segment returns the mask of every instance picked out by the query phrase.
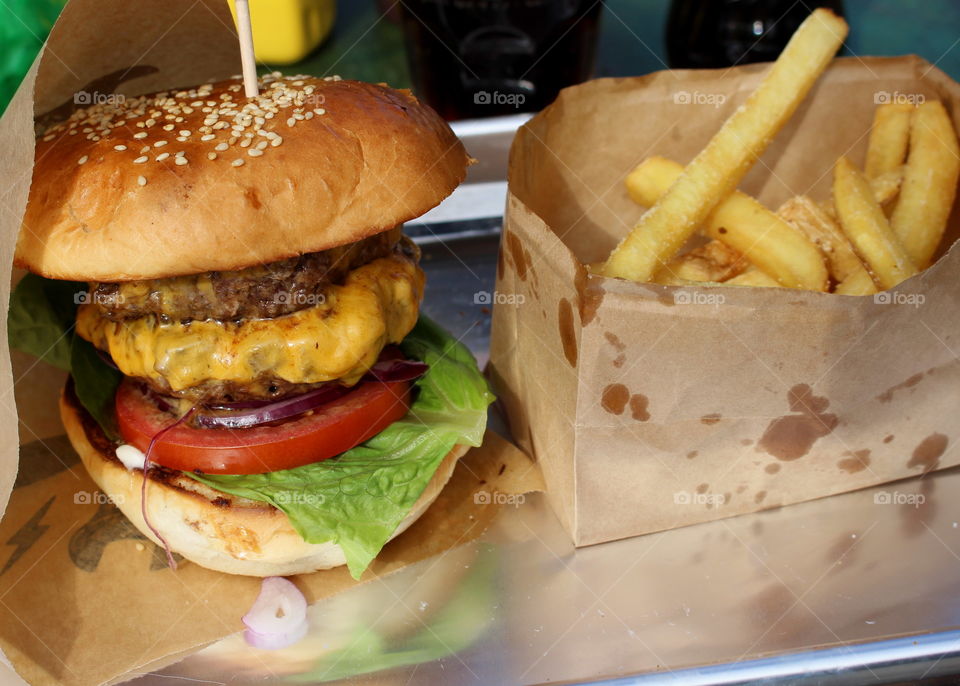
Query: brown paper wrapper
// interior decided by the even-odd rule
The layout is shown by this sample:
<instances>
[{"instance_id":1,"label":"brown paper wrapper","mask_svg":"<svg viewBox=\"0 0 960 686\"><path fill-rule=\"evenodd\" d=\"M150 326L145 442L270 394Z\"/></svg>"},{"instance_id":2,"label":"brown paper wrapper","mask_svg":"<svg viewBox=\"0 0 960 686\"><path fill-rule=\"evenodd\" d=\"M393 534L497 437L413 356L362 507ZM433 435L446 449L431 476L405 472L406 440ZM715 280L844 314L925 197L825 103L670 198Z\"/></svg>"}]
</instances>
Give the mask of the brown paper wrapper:
<instances>
[{"instance_id":1,"label":"brown paper wrapper","mask_svg":"<svg viewBox=\"0 0 960 686\"><path fill-rule=\"evenodd\" d=\"M0 540L8 544L0 571L0 647L23 677L31 684L99 684L174 662L190 652L243 629L240 619L259 592L260 579L223 574L182 561L177 571L168 570L162 549L152 544L99 492L63 435L23 445L20 475L0 527ZM483 532L500 508L475 495L479 492L523 493L537 487L537 472L525 455L491 432L482 447L467 453L437 500L409 530L387 545L358 583L344 567L291 578L313 603L471 541Z\"/></svg>"},{"instance_id":2,"label":"brown paper wrapper","mask_svg":"<svg viewBox=\"0 0 960 686\"><path fill-rule=\"evenodd\" d=\"M6 345L0 356L0 418L7 439L0 444L0 652L30 684L98 684L122 681L129 673L160 667L243 628L240 619L259 591L260 579L226 575L183 562L175 573L165 567L162 551L144 538L96 488L63 434L56 405L65 375L23 354L13 354L13 370ZM225 78L240 71L239 52L228 4L220 0L70 0L46 46L0 123L0 177L4 184L0 268L10 273L13 250L29 191L34 155L34 122L69 115L78 91L97 97L117 92L129 95ZM500 509L475 496L476 491L517 493L540 488L539 473L526 456L494 433L488 433L484 446L462 458L447 488L417 523L385 548L358 583L342 568L293 578L311 603L469 541L479 535ZM6 341L6 308L2 308L0 331ZM0 284L4 301L9 301L9 279ZM14 442L19 414L20 451Z\"/></svg>"},{"instance_id":3,"label":"brown paper wrapper","mask_svg":"<svg viewBox=\"0 0 960 686\"><path fill-rule=\"evenodd\" d=\"M955 354L960 327L956 316L960 255L953 249L928 270L883 295L860 298L779 289L681 288L635 283L589 275L582 265L604 259L644 211L629 200L622 180L645 157L657 154L688 163L757 85L766 67L755 65L723 71L660 72L641 78L599 80L565 90L557 101L520 130L511 151L510 190L497 287L501 304L494 312L491 371L517 439L541 464L551 503L579 546L790 504L891 481L960 463L960 452L951 449L960 436L954 408L960 397L960 362ZM920 58L836 60L740 186L772 209L796 193L828 199L834 161L842 154L862 164L875 106L891 99L939 98L958 121L960 86ZM943 245L949 247L960 231L955 212Z\"/></svg>"}]
</instances>

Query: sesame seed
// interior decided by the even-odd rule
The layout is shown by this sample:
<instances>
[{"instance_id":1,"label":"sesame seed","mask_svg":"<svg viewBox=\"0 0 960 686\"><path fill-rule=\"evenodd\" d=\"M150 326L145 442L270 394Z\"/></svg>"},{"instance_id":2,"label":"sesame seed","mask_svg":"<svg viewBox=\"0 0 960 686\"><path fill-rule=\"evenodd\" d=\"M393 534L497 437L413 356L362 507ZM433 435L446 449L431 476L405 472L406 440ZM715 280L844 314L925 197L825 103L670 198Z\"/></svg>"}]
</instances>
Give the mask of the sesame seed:
<instances>
[{"instance_id":1,"label":"sesame seed","mask_svg":"<svg viewBox=\"0 0 960 686\"><path fill-rule=\"evenodd\" d=\"M157 162L161 162L170 157L170 153L165 152L157 156L156 160Z\"/></svg>"},{"instance_id":2,"label":"sesame seed","mask_svg":"<svg viewBox=\"0 0 960 686\"><path fill-rule=\"evenodd\" d=\"M178 133L182 136L188 137L192 135L192 132L188 130L182 130Z\"/></svg>"},{"instance_id":3,"label":"sesame seed","mask_svg":"<svg viewBox=\"0 0 960 686\"><path fill-rule=\"evenodd\" d=\"M316 108L312 111L317 115L321 115L320 116L324 115L326 111L325 110L324 108Z\"/></svg>"},{"instance_id":4,"label":"sesame seed","mask_svg":"<svg viewBox=\"0 0 960 686\"><path fill-rule=\"evenodd\" d=\"M280 146L283 142L283 138L278 136L276 136L276 137L272 139L270 144L272 147L276 147Z\"/></svg>"},{"instance_id":5,"label":"sesame seed","mask_svg":"<svg viewBox=\"0 0 960 686\"><path fill-rule=\"evenodd\" d=\"M220 152L227 150L230 146L226 143L219 143L215 148L216 151L222 151Z\"/></svg>"},{"instance_id":6,"label":"sesame seed","mask_svg":"<svg viewBox=\"0 0 960 686\"><path fill-rule=\"evenodd\" d=\"M250 146L251 142L250 139L245 139L240 143L240 147L246 148Z\"/></svg>"},{"instance_id":7,"label":"sesame seed","mask_svg":"<svg viewBox=\"0 0 960 686\"><path fill-rule=\"evenodd\" d=\"M172 124L168 124L163 127L163 130L168 131L173 131L176 127Z\"/></svg>"},{"instance_id":8,"label":"sesame seed","mask_svg":"<svg viewBox=\"0 0 960 686\"><path fill-rule=\"evenodd\" d=\"M306 120L310 120L315 116L313 112L308 112L306 113L305 113L304 117Z\"/></svg>"},{"instance_id":9,"label":"sesame seed","mask_svg":"<svg viewBox=\"0 0 960 686\"><path fill-rule=\"evenodd\" d=\"M209 152L207 156L209 160L216 160L218 156L216 152Z\"/></svg>"},{"instance_id":10,"label":"sesame seed","mask_svg":"<svg viewBox=\"0 0 960 686\"><path fill-rule=\"evenodd\" d=\"M82 165L86 163L88 161L89 157L88 156L84 156L79 159L77 163L78 165Z\"/></svg>"},{"instance_id":11,"label":"sesame seed","mask_svg":"<svg viewBox=\"0 0 960 686\"><path fill-rule=\"evenodd\" d=\"M135 164L142 164L147 162L149 158L146 156L137 157L134 161Z\"/></svg>"},{"instance_id":12,"label":"sesame seed","mask_svg":"<svg viewBox=\"0 0 960 686\"><path fill-rule=\"evenodd\" d=\"M216 137L215 136L214 134L209 134L202 136L201 141L207 141L212 140Z\"/></svg>"},{"instance_id":13,"label":"sesame seed","mask_svg":"<svg viewBox=\"0 0 960 686\"><path fill-rule=\"evenodd\" d=\"M237 159L232 162L232 166L235 167L239 167L244 165L244 160L242 159Z\"/></svg>"},{"instance_id":14,"label":"sesame seed","mask_svg":"<svg viewBox=\"0 0 960 686\"><path fill-rule=\"evenodd\" d=\"M140 175L142 176L138 176L138 183L140 186L144 186L147 184L147 180L144 176Z\"/></svg>"},{"instance_id":15,"label":"sesame seed","mask_svg":"<svg viewBox=\"0 0 960 686\"><path fill-rule=\"evenodd\" d=\"M261 142L257 144L256 149L261 150L265 150L269 143L268 141L261 141Z\"/></svg>"},{"instance_id":16,"label":"sesame seed","mask_svg":"<svg viewBox=\"0 0 960 686\"><path fill-rule=\"evenodd\" d=\"M186 157L176 157L175 160L175 164L179 166L182 166L188 164L188 161Z\"/></svg>"},{"instance_id":17,"label":"sesame seed","mask_svg":"<svg viewBox=\"0 0 960 686\"><path fill-rule=\"evenodd\" d=\"M117 145L113 148L117 151L123 151L127 150L127 146L123 145Z\"/></svg>"},{"instance_id":18,"label":"sesame seed","mask_svg":"<svg viewBox=\"0 0 960 686\"><path fill-rule=\"evenodd\" d=\"M186 151L179 151L174 155L177 157L184 157L186 153L184 152Z\"/></svg>"},{"instance_id":19,"label":"sesame seed","mask_svg":"<svg viewBox=\"0 0 960 686\"><path fill-rule=\"evenodd\" d=\"M137 139L143 139L147 137L149 133L145 132L141 132L134 134L134 138Z\"/></svg>"},{"instance_id":20,"label":"sesame seed","mask_svg":"<svg viewBox=\"0 0 960 686\"><path fill-rule=\"evenodd\" d=\"M150 146L144 146L139 152L140 155L144 155L150 151Z\"/></svg>"},{"instance_id":21,"label":"sesame seed","mask_svg":"<svg viewBox=\"0 0 960 686\"><path fill-rule=\"evenodd\" d=\"M291 127L295 126L296 122L296 118L290 117L287 121L287 127Z\"/></svg>"},{"instance_id":22,"label":"sesame seed","mask_svg":"<svg viewBox=\"0 0 960 686\"><path fill-rule=\"evenodd\" d=\"M179 142L185 142L189 139L187 137L183 136L179 136L175 139Z\"/></svg>"},{"instance_id":23,"label":"sesame seed","mask_svg":"<svg viewBox=\"0 0 960 686\"><path fill-rule=\"evenodd\" d=\"M50 134L46 136L45 136L43 140L46 142L52 141L54 139L55 135L54 134Z\"/></svg>"},{"instance_id":24,"label":"sesame seed","mask_svg":"<svg viewBox=\"0 0 960 686\"><path fill-rule=\"evenodd\" d=\"M252 149L248 150L248 155L252 157L258 157L264 155L263 150L259 149Z\"/></svg>"},{"instance_id":25,"label":"sesame seed","mask_svg":"<svg viewBox=\"0 0 960 686\"><path fill-rule=\"evenodd\" d=\"M168 141L162 140L154 143L154 147L158 147L157 148L165 146L168 144Z\"/></svg>"}]
</instances>

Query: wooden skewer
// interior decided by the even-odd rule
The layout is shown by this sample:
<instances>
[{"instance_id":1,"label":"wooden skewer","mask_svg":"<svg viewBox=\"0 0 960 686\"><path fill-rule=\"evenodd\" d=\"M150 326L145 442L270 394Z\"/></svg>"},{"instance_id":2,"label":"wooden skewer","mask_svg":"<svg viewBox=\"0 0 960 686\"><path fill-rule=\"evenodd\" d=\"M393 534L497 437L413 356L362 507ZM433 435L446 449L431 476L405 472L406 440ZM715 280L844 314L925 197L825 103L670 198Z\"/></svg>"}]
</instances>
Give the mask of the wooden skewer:
<instances>
[{"instance_id":1,"label":"wooden skewer","mask_svg":"<svg viewBox=\"0 0 960 686\"><path fill-rule=\"evenodd\" d=\"M244 79L245 93L248 98L253 98L259 96L258 82L256 70L256 63L249 6L249 0L235 0L239 40L240 44L243 75Z\"/></svg>"}]
</instances>

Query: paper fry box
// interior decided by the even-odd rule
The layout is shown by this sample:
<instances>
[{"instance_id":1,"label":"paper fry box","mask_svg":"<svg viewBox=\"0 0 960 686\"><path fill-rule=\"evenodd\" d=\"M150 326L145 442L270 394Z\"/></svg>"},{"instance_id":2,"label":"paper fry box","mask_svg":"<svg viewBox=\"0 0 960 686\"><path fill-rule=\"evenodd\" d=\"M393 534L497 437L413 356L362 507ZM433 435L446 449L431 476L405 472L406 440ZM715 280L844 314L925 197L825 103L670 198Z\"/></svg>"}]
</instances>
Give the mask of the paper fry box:
<instances>
[{"instance_id":1,"label":"paper fry box","mask_svg":"<svg viewBox=\"0 0 960 686\"><path fill-rule=\"evenodd\" d=\"M6 344L0 346L0 587L0 684L21 683L5 664L7 660L29 684L84 685L114 683L167 664L243 628L240 620L260 590L261 579L221 574L184 561L175 572L166 567L163 552L144 537L96 487L64 435L56 404L65 374L18 351L10 355ZM20 229L32 177L35 123L66 117L73 107L115 97L190 86L240 72L236 37L227 0L70 0L33 68L0 123L0 256L1 340L6 341L9 288L14 244ZM438 499L417 523L387 546L358 583L343 567L293 578L311 604L479 537L499 509L488 497L491 492L513 493L536 488L539 473L524 454L489 432L483 447L467 453ZM249 660L270 665L270 654L252 652Z\"/></svg>"},{"instance_id":2,"label":"paper fry box","mask_svg":"<svg viewBox=\"0 0 960 686\"><path fill-rule=\"evenodd\" d=\"M722 71L659 72L642 78L599 80L565 90L556 102L520 129L511 151L508 204L499 267L490 374L507 410L515 437L542 465L552 505L579 546L781 506L913 476L960 463L956 410L960 397L959 251L946 252L934 266L891 291L874 296L854 297L779 289L665 287L589 275L582 265L603 260L644 212L627 195L623 179L643 158L659 154L687 164L761 80L765 64ZM862 166L875 105L895 99L941 99L957 122L960 115L960 85L917 57L890 59L837 59L740 186L771 209L798 193L828 200L834 161L843 154ZM960 224L955 213L941 250L956 238Z\"/></svg>"}]
</instances>

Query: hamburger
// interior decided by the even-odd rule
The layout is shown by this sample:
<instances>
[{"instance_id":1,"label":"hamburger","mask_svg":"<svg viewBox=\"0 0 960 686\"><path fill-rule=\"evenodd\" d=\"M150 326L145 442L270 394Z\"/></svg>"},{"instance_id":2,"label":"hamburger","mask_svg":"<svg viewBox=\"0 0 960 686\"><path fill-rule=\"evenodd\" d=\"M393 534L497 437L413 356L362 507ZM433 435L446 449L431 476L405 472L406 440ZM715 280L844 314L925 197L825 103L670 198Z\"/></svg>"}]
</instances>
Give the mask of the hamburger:
<instances>
[{"instance_id":1,"label":"hamburger","mask_svg":"<svg viewBox=\"0 0 960 686\"><path fill-rule=\"evenodd\" d=\"M440 203L463 179L470 159L446 123L408 92L354 81L274 74L261 78L259 97L246 99L239 78L136 97L115 97L80 110L40 132L33 181L15 255L15 264L30 271L15 289L10 314L10 343L71 372L59 402L65 431L93 480L145 536L175 554L213 570L257 576L290 575L347 564L357 578L387 542L410 526L437 497L464 451L481 440L491 397L470 353L419 311L425 283L417 247L402 234L402 225Z\"/></svg>"}]
</instances>

